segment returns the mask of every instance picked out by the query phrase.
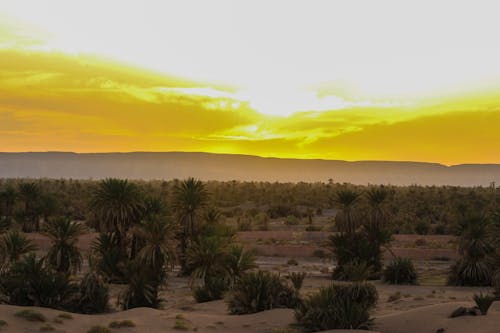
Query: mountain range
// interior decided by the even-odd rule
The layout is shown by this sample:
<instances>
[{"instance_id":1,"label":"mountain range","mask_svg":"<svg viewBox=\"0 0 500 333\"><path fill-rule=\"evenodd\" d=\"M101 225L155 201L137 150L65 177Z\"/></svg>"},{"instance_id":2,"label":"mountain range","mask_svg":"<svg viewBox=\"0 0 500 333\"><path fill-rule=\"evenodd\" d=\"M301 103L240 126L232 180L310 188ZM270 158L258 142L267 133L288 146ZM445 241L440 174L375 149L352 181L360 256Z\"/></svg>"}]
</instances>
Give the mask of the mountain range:
<instances>
[{"instance_id":1,"label":"mountain range","mask_svg":"<svg viewBox=\"0 0 500 333\"><path fill-rule=\"evenodd\" d=\"M100 179L110 177L134 179L183 179L191 176L204 180L218 180L222 181L237 180L241 181L316 182L344 182L356 184L428 185L489 186L493 182L500 183L500 164L464 164L449 166L435 163L380 161L356 161L268 158L246 155L217 154L192 152L151 152L103 153L38 152L0 153L0 178L51 178Z\"/></svg>"}]
</instances>

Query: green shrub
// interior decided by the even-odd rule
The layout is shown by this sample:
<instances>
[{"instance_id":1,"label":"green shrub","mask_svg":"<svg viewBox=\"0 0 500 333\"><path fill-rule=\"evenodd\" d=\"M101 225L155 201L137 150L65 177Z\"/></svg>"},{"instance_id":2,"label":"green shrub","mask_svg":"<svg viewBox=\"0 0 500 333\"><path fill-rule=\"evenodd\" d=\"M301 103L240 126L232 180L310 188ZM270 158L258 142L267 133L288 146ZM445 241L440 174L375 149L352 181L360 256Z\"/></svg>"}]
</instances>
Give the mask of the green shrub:
<instances>
[{"instance_id":1,"label":"green shrub","mask_svg":"<svg viewBox=\"0 0 500 333\"><path fill-rule=\"evenodd\" d=\"M93 326L86 332L89 333L112 333L112 332L109 328L102 326Z\"/></svg>"},{"instance_id":2,"label":"green shrub","mask_svg":"<svg viewBox=\"0 0 500 333\"><path fill-rule=\"evenodd\" d=\"M61 313L56 317L64 319L73 319L73 316L71 314L67 313Z\"/></svg>"},{"instance_id":3,"label":"green shrub","mask_svg":"<svg viewBox=\"0 0 500 333\"><path fill-rule=\"evenodd\" d=\"M7 322L4 320L0 320L0 329L5 326L7 326Z\"/></svg>"},{"instance_id":4,"label":"green shrub","mask_svg":"<svg viewBox=\"0 0 500 333\"><path fill-rule=\"evenodd\" d=\"M482 260L476 260L471 258L467 258L458 260L452 267L448 279L448 285L469 286L490 286L492 282L492 273L490 267L488 263Z\"/></svg>"},{"instance_id":5,"label":"green shrub","mask_svg":"<svg viewBox=\"0 0 500 333\"><path fill-rule=\"evenodd\" d=\"M52 325L48 324L46 324L40 327L40 331L54 331L55 329Z\"/></svg>"},{"instance_id":6,"label":"green shrub","mask_svg":"<svg viewBox=\"0 0 500 333\"><path fill-rule=\"evenodd\" d=\"M429 233L430 229L431 228L430 223L421 220L415 224L415 232L420 235L426 235Z\"/></svg>"},{"instance_id":7,"label":"green shrub","mask_svg":"<svg viewBox=\"0 0 500 333\"><path fill-rule=\"evenodd\" d=\"M286 224L284 225L291 226L298 225L300 221L299 220L296 216L292 215L288 215L290 216L287 216L284 223Z\"/></svg>"},{"instance_id":8,"label":"green shrub","mask_svg":"<svg viewBox=\"0 0 500 333\"><path fill-rule=\"evenodd\" d=\"M206 281L205 285L197 287L193 290L193 295L196 301L199 303L205 302L222 299L224 295L228 288L228 284L223 277L208 277Z\"/></svg>"},{"instance_id":9,"label":"green shrub","mask_svg":"<svg viewBox=\"0 0 500 333\"><path fill-rule=\"evenodd\" d=\"M304 272L293 272L288 275L289 280L291 281L294 288L297 292L300 290L303 284L303 282L307 274Z\"/></svg>"},{"instance_id":10,"label":"green shrub","mask_svg":"<svg viewBox=\"0 0 500 333\"><path fill-rule=\"evenodd\" d=\"M260 271L245 274L236 283L228 299L228 308L231 314L243 314L254 313L275 308L292 308L298 303L294 290L280 279L279 275L268 272Z\"/></svg>"},{"instance_id":11,"label":"green shrub","mask_svg":"<svg viewBox=\"0 0 500 333\"><path fill-rule=\"evenodd\" d=\"M418 276L415 268L411 259L405 258L397 257L384 269L383 274L383 280L391 284L408 284L413 285L417 283Z\"/></svg>"},{"instance_id":12,"label":"green shrub","mask_svg":"<svg viewBox=\"0 0 500 333\"><path fill-rule=\"evenodd\" d=\"M492 285L494 289L494 293L497 298L500 298L500 269L498 270L497 270L493 276L492 283Z\"/></svg>"},{"instance_id":13,"label":"green shrub","mask_svg":"<svg viewBox=\"0 0 500 333\"><path fill-rule=\"evenodd\" d=\"M96 272L90 272L85 275L81 281L79 286L80 298L78 306L79 311L86 314L102 313L106 311L108 307L109 295L109 289L107 285L104 281L102 277Z\"/></svg>"},{"instance_id":14,"label":"green shrub","mask_svg":"<svg viewBox=\"0 0 500 333\"><path fill-rule=\"evenodd\" d=\"M111 328L115 328L130 327L134 327L136 326L134 322L130 320L123 320L121 321L113 321L109 323L108 327Z\"/></svg>"},{"instance_id":15,"label":"green shrub","mask_svg":"<svg viewBox=\"0 0 500 333\"><path fill-rule=\"evenodd\" d=\"M173 328L177 330L181 330L186 331L190 329L184 320L185 319L180 318L176 318L175 323L173 327Z\"/></svg>"},{"instance_id":16,"label":"green shrub","mask_svg":"<svg viewBox=\"0 0 500 333\"><path fill-rule=\"evenodd\" d=\"M339 278L342 280L359 282L368 280L372 274L372 268L364 261L354 260L345 264Z\"/></svg>"},{"instance_id":17,"label":"green shrub","mask_svg":"<svg viewBox=\"0 0 500 333\"><path fill-rule=\"evenodd\" d=\"M372 324L369 312L375 307L378 297L376 289L373 285L365 283L355 283L357 284L341 285L333 284L328 287L320 289L317 293L310 296L298 305L295 311L295 315L298 325L306 332L311 332L336 329L369 329Z\"/></svg>"},{"instance_id":18,"label":"green shrub","mask_svg":"<svg viewBox=\"0 0 500 333\"><path fill-rule=\"evenodd\" d=\"M472 297L475 302L477 307L480 311L482 315L486 315L491 305L495 299L496 298L490 295L483 295L481 292L480 295L476 294Z\"/></svg>"},{"instance_id":19,"label":"green shrub","mask_svg":"<svg viewBox=\"0 0 500 333\"><path fill-rule=\"evenodd\" d=\"M32 310L23 310L18 312L17 313L16 311L15 316L26 319L26 320L31 321L35 321L44 322L46 321L46 317L42 314L39 312Z\"/></svg>"},{"instance_id":20,"label":"green shrub","mask_svg":"<svg viewBox=\"0 0 500 333\"><path fill-rule=\"evenodd\" d=\"M37 258L34 253L30 253L17 262L4 274L0 280L0 291L11 305L30 306L34 305L55 308L66 308L71 306L77 291L76 285L72 282L67 274L59 273L55 271L49 266L47 266L43 258Z\"/></svg>"}]
</instances>

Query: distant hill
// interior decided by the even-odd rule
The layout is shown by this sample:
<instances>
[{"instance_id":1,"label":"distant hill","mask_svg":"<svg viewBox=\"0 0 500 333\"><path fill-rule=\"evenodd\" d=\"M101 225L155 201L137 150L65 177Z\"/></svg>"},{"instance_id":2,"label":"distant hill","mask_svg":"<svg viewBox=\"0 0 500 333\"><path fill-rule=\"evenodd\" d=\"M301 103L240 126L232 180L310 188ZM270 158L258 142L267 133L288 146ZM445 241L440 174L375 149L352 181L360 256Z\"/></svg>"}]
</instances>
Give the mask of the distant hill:
<instances>
[{"instance_id":1,"label":"distant hill","mask_svg":"<svg viewBox=\"0 0 500 333\"><path fill-rule=\"evenodd\" d=\"M330 178L335 182L347 182L357 184L383 184L406 185L414 184L427 185L456 185L463 186L488 185L492 182L500 183L500 164L468 164L449 166L433 163L374 161L362 161L352 162L332 160L315 160L264 158L255 156L201 153L173 152L152 153L148 152L118 153L91 153L41 152L39 153L0 153L0 178L17 178L21 177L48 178L99 179L109 177L136 179L181 179L191 176L205 180L235 180L248 181L311 182L320 181L327 182Z\"/></svg>"}]
</instances>

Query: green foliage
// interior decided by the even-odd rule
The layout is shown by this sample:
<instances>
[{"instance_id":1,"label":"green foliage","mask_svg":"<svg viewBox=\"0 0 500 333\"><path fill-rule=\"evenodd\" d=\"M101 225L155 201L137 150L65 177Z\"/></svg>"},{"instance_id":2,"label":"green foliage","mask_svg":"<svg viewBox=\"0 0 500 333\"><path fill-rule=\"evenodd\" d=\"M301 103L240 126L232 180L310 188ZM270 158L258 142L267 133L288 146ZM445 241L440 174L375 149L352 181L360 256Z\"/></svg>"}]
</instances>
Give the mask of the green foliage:
<instances>
[{"instance_id":1,"label":"green foliage","mask_svg":"<svg viewBox=\"0 0 500 333\"><path fill-rule=\"evenodd\" d=\"M123 310L139 307L148 307L157 308L160 304L162 300L159 298L158 291L159 285L157 280L162 278L155 276L155 272L147 268L149 267L144 267L137 262L130 262L126 270L126 275L127 287L119 296L118 302Z\"/></svg>"},{"instance_id":2,"label":"green foliage","mask_svg":"<svg viewBox=\"0 0 500 333\"><path fill-rule=\"evenodd\" d=\"M109 327L99 326L93 326L86 332L89 333L112 333L111 329L107 328Z\"/></svg>"},{"instance_id":3,"label":"green foliage","mask_svg":"<svg viewBox=\"0 0 500 333\"><path fill-rule=\"evenodd\" d=\"M33 321L44 322L46 321L46 317L44 315L37 311L31 310L22 310L17 312L16 311L15 316L18 317L23 318L29 321Z\"/></svg>"},{"instance_id":4,"label":"green foliage","mask_svg":"<svg viewBox=\"0 0 500 333\"><path fill-rule=\"evenodd\" d=\"M73 316L71 314L67 313L61 313L56 317L63 319L73 319Z\"/></svg>"},{"instance_id":5,"label":"green foliage","mask_svg":"<svg viewBox=\"0 0 500 333\"><path fill-rule=\"evenodd\" d=\"M417 284L417 280L418 276L415 268L412 261L408 258L397 257L393 259L389 265L387 265L383 272L383 280L391 284L407 284L412 285Z\"/></svg>"},{"instance_id":6,"label":"green foliage","mask_svg":"<svg viewBox=\"0 0 500 333\"><path fill-rule=\"evenodd\" d=\"M303 282L307 274L304 272L291 272L290 274L289 272L288 278L292 283L293 286L297 293L302 288Z\"/></svg>"},{"instance_id":7,"label":"green foliage","mask_svg":"<svg viewBox=\"0 0 500 333\"><path fill-rule=\"evenodd\" d=\"M134 327L136 326L134 322L130 320L123 320L121 321L113 321L109 323L108 327L111 328L115 328L130 327Z\"/></svg>"},{"instance_id":8,"label":"green foliage","mask_svg":"<svg viewBox=\"0 0 500 333\"><path fill-rule=\"evenodd\" d=\"M37 249L36 245L32 241L22 234L16 231L11 231L1 236L0 241L0 268L7 269L11 265L18 261L22 256Z\"/></svg>"},{"instance_id":9,"label":"green foliage","mask_svg":"<svg viewBox=\"0 0 500 333\"><path fill-rule=\"evenodd\" d=\"M46 256L48 263L54 267L58 272L73 273L73 274L79 270L82 262L82 257L79 248L77 247L78 237L82 235L86 232L86 228L80 223L71 221L67 218L60 218L50 221L46 224L44 234L50 239L52 244Z\"/></svg>"},{"instance_id":10,"label":"green foliage","mask_svg":"<svg viewBox=\"0 0 500 333\"><path fill-rule=\"evenodd\" d=\"M269 272L260 271L244 274L236 283L228 299L228 308L231 314L245 314L258 312L275 308L293 308L298 302L294 290L281 280L280 276Z\"/></svg>"},{"instance_id":11,"label":"green foliage","mask_svg":"<svg viewBox=\"0 0 500 333\"><path fill-rule=\"evenodd\" d=\"M452 266L448 279L448 285L471 286L487 286L491 285L491 281L492 275L491 268L487 262L482 260L476 260L470 258L460 259Z\"/></svg>"},{"instance_id":12,"label":"green foliage","mask_svg":"<svg viewBox=\"0 0 500 333\"><path fill-rule=\"evenodd\" d=\"M54 271L50 266L46 265L44 258L38 259L33 252L14 264L4 275L0 281L0 290L9 304L25 306L40 306L56 308L64 308L72 303L78 287L70 280L68 275Z\"/></svg>"},{"instance_id":13,"label":"green foliage","mask_svg":"<svg viewBox=\"0 0 500 333\"><path fill-rule=\"evenodd\" d=\"M83 313L89 314L105 312L108 308L109 296L109 288L100 274L94 271L90 271L82 279L79 286L79 291L80 295L78 305L78 310Z\"/></svg>"},{"instance_id":14,"label":"green foliage","mask_svg":"<svg viewBox=\"0 0 500 333\"><path fill-rule=\"evenodd\" d=\"M299 220L296 216L292 215L290 215L286 217L285 222L284 220L285 225L289 226L293 226L298 225L300 221Z\"/></svg>"},{"instance_id":15,"label":"green foliage","mask_svg":"<svg viewBox=\"0 0 500 333\"><path fill-rule=\"evenodd\" d=\"M372 325L369 312L375 307L378 297L376 289L373 285L365 283L360 284L340 285L333 284L328 287L320 289L318 293L311 295L298 305L295 311L295 315L298 325L306 332L310 332L337 329L369 329Z\"/></svg>"},{"instance_id":16,"label":"green foliage","mask_svg":"<svg viewBox=\"0 0 500 333\"><path fill-rule=\"evenodd\" d=\"M222 299L224 294L228 289L228 283L223 276L209 276L203 285L194 288L193 293L195 299L198 303L205 302Z\"/></svg>"},{"instance_id":17,"label":"green foliage","mask_svg":"<svg viewBox=\"0 0 500 333\"><path fill-rule=\"evenodd\" d=\"M345 264L339 276L339 280L354 281L366 281L371 277L372 273L372 268L368 265L366 261L361 261L356 259L352 261Z\"/></svg>"},{"instance_id":18,"label":"green foliage","mask_svg":"<svg viewBox=\"0 0 500 333\"><path fill-rule=\"evenodd\" d=\"M242 245L233 244L229 248L228 252L224 261L225 270L228 272L230 280L232 285L246 272L251 269L258 267L255 262L255 256L254 252L250 250L246 251Z\"/></svg>"},{"instance_id":19,"label":"green foliage","mask_svg":"<svg viewBox=\"0 0 500 333\"><path fill-rule=\"evenodd\" d=\"M418 221L415 225L415 232L420 235L427 235L429 232L431 227L429 222L425 221Z\"/></svg>"},{"instance_id":20,"label":"green foliage","mask_svg":"<svg viewBox=\"0 0 500 333\"><path fill-rule=\"evenodd\" d=\"M123 248L120 247L119 238L116 233L102 233L92 242L91 247L92 251L96 259L96 270L105 276L110 281L116 283L123 283L125 279L125 275L124 268L128 261L127 255Z\"/></svg>"},{"instance_id":21,"label":"green foliage","mask_svg":"<svg viewBox=\"0 0 500 333\"><path fill-rule=\"evenodd\" d=\"M55 328L51 325L47 323L48 324L45 324L40 327L40 331L47 331L45 332L51 331L55 331Z\"/></svg>"},{"instance_id":22,"label":"green foliage","mask_svg":"<svg viewBox=\"0 0 500 333\"><path fill-rule=\"evenodd\" d=\"M474 300L482 315L487 315L489 309L491 305L495 299L496 298L490 295L485 295L481 293L480 294L476 294L473 296L473 300Z\"/></svg>"}]
</instances>

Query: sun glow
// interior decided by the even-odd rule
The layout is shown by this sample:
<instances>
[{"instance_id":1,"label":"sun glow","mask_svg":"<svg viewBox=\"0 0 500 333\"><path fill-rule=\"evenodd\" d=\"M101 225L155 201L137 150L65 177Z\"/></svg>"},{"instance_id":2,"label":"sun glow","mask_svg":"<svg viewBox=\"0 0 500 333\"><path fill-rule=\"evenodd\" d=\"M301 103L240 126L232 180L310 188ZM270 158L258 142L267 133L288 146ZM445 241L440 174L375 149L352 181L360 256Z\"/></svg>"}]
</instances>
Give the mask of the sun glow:
<instances>
[{"instance_id":1,"label":"sun glow","mask_svg":"<svg viewBox=\"0 0 500 333\"><path fill-rule=\"evenodd\" d=\"M495 15L499 10L497 3L467 4L451 1L402 3L398 1L314 1L181 1L37 1L0 1L0 131L6 143L0 150L76 150L80 151L187 150L248 153L266 156L354 159L408 159L450 163L471 161L498 162L499 157L491 152L500 144L498 134L486 138L479 124L492 133L500 133L498 122L500 75L500 44L495 43L500 24ZM470 158L447 147L449 137L457 140L457 135L444 125L426 138L407 156L403 138L412 133L405 125L426 129L420 122L426 120L430 129L437 118L455 124L455 130L461 130L461 120L474 133L477 153L470 152ZM385 147L369 148L373 142L385 142ZM352 147L345 141L349 136L357 146Z\"/></svg>"}]
</instances>

